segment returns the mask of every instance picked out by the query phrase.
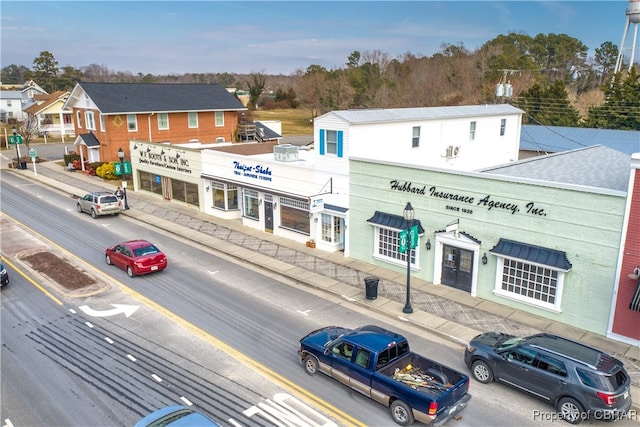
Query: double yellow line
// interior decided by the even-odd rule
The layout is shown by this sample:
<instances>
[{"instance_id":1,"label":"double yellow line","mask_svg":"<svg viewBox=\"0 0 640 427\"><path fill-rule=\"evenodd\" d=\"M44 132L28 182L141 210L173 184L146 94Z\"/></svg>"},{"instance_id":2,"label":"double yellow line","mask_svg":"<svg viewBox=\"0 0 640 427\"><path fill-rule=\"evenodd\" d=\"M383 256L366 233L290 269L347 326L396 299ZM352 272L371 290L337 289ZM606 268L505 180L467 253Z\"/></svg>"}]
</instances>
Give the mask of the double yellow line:
<instances>
[{"instance_id":1,"label":"double yellow line","mask_svg":"<svg viewBox=\"0 0 640 427\"><path fill-rule=\"evenodd\" d=\"M365 427L366 425L280 375L200 328L120 282L110 277L110 281L116 283L123 292L197 336L263 376L280 387L298 396L310 404L321 408L338 421L346 425L352 426ZM27 230L45 242L93 271L97 271L93 266L68 251L39 233L2 212L2 214L20 227ZM37 283L15 265L5 258L4 262L10 266L28 281L58 304L63 305L61 301ZM99 271L100 276L105 274Z\"/></svg>"}]
</instances>

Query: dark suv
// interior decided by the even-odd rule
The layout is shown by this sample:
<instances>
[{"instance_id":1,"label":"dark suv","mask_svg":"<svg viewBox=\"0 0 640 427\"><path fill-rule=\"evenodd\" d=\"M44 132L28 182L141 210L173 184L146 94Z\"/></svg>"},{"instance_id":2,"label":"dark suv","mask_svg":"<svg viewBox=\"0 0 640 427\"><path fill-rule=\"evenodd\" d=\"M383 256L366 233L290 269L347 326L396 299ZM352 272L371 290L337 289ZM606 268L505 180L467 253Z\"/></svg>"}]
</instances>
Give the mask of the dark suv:
<instances>
[{"instance_id":1,"label":"dark suv","mask_svg":"<svg viewBox=\"0 0 640 427\"><path fill-rule=\"evenodd\" d=\"M551 403L557 408L558 413L553 415L572 424L577 424L588 418L610 421L626 417L631 406L630 379L621 361L606 353L574 341L550 334L539 334L522 338L496 332L488 332L477 336L467 344L464 359L476 380L484 384L497 380L530 393ZM540 415L547 420L551 415Z\"/></svg>"},{"instance_id":2,"label":"dark suv","mask_svg":"<svg viewBox=\"0 0 640 427\"><path fill-rule=\"evenodd\" d=\"M103 215L119 215L122 209L121 201L117 198L115 194L107 192L93 192L85 195L77 201L77 208L78 212L87 212L94 218Z\"/></svg>"}]
</instances>

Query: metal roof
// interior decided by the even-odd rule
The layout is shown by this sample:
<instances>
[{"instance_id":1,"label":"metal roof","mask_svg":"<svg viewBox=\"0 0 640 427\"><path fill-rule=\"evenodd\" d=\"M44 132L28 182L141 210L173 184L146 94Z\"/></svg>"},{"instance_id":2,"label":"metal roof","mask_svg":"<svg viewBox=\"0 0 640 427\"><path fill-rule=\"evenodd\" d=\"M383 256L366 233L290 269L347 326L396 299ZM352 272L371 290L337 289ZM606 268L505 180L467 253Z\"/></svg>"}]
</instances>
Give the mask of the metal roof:
<instances>
[{"instance_id":1,"label":"metal roof","mask_svg":"<svg viewBox=\"0 0 640 427\"><path fill-rule=\"evenodd\" d=\"M446 119L452 119L468 117L476 117L502 115L522 114L523 111L508 104L488 104L486 105L454 106L438 107L402 108L382 109L340 110L330 112L320 117L324 117L330 115L334 115L352 124L360 124L380 122L395 122Z\"/></svg>"},{"instance_id":2,"label":"metal roof","mask_svg":"<svg viewBox=\"0 0 640 427\"><path fill-rule=\"evenodd\" d=\"M568 259L565 252L510 240L501 238L499 241L489 252L501 254L508 257L520 259L535 263L549 266L566 271L570 270L572 266Z\"/></svg>"},{"instance_id":3,"label":"metal roof","mask_svg":"<svg viewBox=\"0 0 640 427\"><path fill-rule=\"evenodd\" d=\"M76 88L80 87L92 100L103 114L191 111L214 111L247 110L245 106L222 86L218 84L191 84L131 83L91 83L81 82L73 91L72 96L78 96Z\"/></svg>"},{"instance_id":4,"label":"metal roof","mask_svg":"<svg viewBox=\"0 0 640 427\"><path fill-rule=\"evenodd\" d=\"M375 211L374 215L369 219L368 218L367 222L388 227L394 229L405 230L408 228L407 223L403 216L399 215L391 214L378 211ZM419 235L424 234L424 229L421 224L420 220L414 219L411 224L418 227L418 231Z\"/></svg>"},{"instance_id":5,"label":"metal roof","mask_svg":"<svg viewBox=\"0 0 640 427\"><path fill-rule=\"evenodd\" d=\"M630 155L634 153L640 152L640 131L626 130L602 129L533 125L521 125L520 150L533 151L547 153L566 151L588 146L599 144Z\"/></svg>"},{"instance_id":6,"label":"metal roof","mask_svg":"<svg viewBox=\"0 0 640 427\"><path fill-rule=\"evenodd\" d=\"M533 157L521 160L504 165L500 165L479 170L479 172L502 176L508 176L584 186L627 192L628 188L631 156L601 145L596 145L580 149Z\"/></svg>"}]
</instances>

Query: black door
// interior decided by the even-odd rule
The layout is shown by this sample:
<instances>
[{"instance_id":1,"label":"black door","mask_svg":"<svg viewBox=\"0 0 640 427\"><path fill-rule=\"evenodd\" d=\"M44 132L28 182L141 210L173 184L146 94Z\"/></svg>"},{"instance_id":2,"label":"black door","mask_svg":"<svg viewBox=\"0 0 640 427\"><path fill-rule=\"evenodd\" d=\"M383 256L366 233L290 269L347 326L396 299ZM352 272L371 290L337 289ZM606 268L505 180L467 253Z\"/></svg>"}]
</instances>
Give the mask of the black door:
<instances>
[{"instance_id":1,"label":"black door","mask_svg":"<svg viewBox=\"0 0 640 427\"><path fill-rule=\"evenodd\" d=\"M469 292L471 291L471 287L473 267L473 252L452 246L444 245L443 248L442 273L442 283L449 286Z\"/></svg>"},{"instance_id":2,"label":"black door","mask_svg":"<svg viewBox=\"0 0 640 427\"><path fill-rule=\"evenodd\" d=\"M274 203L265 201L265 230L263 231L271 233L273 232L273 204Z\"/></svg>"}]
</instances>

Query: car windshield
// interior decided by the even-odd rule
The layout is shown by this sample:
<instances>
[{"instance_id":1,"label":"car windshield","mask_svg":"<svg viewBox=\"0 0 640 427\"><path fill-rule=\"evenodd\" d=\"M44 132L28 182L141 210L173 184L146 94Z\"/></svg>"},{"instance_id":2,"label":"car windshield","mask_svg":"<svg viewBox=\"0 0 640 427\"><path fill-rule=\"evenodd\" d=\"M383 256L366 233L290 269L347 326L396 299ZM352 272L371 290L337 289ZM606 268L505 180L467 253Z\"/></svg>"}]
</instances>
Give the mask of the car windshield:
<instances>
[{"instance_id":1,"label":"car windshield","mask_svg":"<svg viewBox=\"0 0 640 427\"><path fill-rule=\"evenodd\" d=\"M495 346L495 351L500 352L509 349L519 344L523 339L524 338L519 337L515 337L504 341L498 341Z\"/></svg>"},{"instance_id":2,"label":"car windshield","mask_svg":"<svg viewBox=\"0 0 640 427\"><path fill-rule=\"evenodd\" d=\"M139 257L157 253L160 251L153 245L149 245L151 246L147 246L134 249L134 253L136 257Z\"/></svg>"}]
</instances>

